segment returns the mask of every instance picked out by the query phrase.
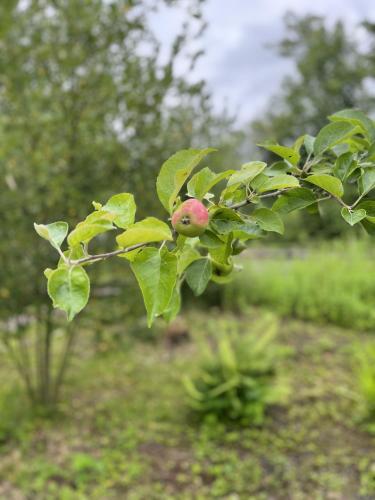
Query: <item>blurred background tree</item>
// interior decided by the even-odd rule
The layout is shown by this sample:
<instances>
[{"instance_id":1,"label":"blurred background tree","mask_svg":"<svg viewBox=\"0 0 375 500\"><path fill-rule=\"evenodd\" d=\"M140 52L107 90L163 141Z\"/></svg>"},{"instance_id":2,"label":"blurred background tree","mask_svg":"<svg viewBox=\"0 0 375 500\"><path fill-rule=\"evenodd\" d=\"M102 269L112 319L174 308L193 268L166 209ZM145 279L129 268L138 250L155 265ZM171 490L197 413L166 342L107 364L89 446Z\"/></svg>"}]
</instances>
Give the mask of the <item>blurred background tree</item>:
<instances>
[{"instance_id":1,"label":"blurred background tree","mask_svg":"<svg viewBox=\"0 0 375 500\"><path fill-rule=\"evenodd\" d=\"M340 109L359 107L370 113L375 109L375 102L371 87L375 74L375 63L371 42L375 33L374 25L364 22L366 43L362 43L350 34L341 20L337 21L331 26L324 17L312 15L301 16L288 12L284 18L286 37L280 41L277 50L282 57L290 59L294 62L296 74L284 78L280 92L271 99L264 115L250 124L250 136L255 143L271 139L286 145L291 144L303 131L315 136L317 131L326 123L326 117ZM327 203L318 213L296 213L288 219L285 243L315 239L334 238L349 233L348 229L334 204ZM267 161L277 158L271 153L262 153Z\"/></svg>"},{"instance_id":2,"label":"blurred background tree","mask_svg":"<svg viewBox=\"0 0 375 500\"><path fill-rule=\"evenodd\" d=\"M256 139L273 138L280 142L287 143L294 140L303 130L313 135L325 124L327 116L339 109L359 107L371 112L375 106L374 100L369 89L369 80L374 77L375 63L370 45L361 49L359 43L347 30L342 21L336 21L332 27L323 17L309 15L300 17L290 12L284 18L286 37L279 42L278 51L282 57L292 59L295 65L296 75L286 77L283 81L280 93L272 98L265 116L253 122L251 128ZM366 29L370 34L370 26Z\"/></svg>"},{"instance_id":3,"label":"blurred background tree","mask_svg":"<svg viewBox=\"0 0 375 500\"><path fill-rule=\"evenodd\" d=\"M1 185L0 208L2 219L0 230L0 299L0 317L6 318L24 313L37 319L41 334L45 335L44 358L48 355L50 339L53 328L50 309L46 308L46 289L42 273L52 254L39 240L33 229L33 222L49 222L65 218L75 224L86 214L92 199L104 202L115 192L135 192L140 213L156 213L161 210L155 198L155 178L162 162L177 149L225 142L230 124L229 117L213 115L209 94L202 81L193 82L177 74L175 68L180 57L193 68L202 51L191 51L190 41L199 39L204 29L200 0L181 2L158 0L149 2L133 1L33 0L29 2L8 0L0 5L0 129ZM161 47L150 26L148 13L162 6L182 3L185 10L185 21L169 48L168 57L161 58ZM115 272L116 262L106 267L108 278L122 281L124 275ZM105 239L99 239L99 245L105 245Z\"/></svg>"},{"instance_id":4,"label":"blurred background tree","mask_svg":"<svg viewBox=\"0 0 375 500\"><path fill-rule=\"evenodd\" d=\"M74 223L85 213L92 199L104 200L116 191L132 191L141 196L140 210L160 210L155 202L154 191L155 175L162 161L177 149L219 139L220 121L211 116L209 96L202 82L190 83L175 74L175 64L191 36L197 36L202 25L199 1L190 1L188 7L191 23L187 23L174 41L168 60L161 64L159 54L160 47L148 24L147 7L144 2L64 1L35 0L28 3L9 1L1 6L1 20L0 43L2 54L0 65L0 106L2 193L0 202L3 215L1 235L4 244L1 248L2 273L8 276L9 282L2 276L2 296L10 309L18 312L41 295L44 302L44 284L38 277L47 257L32 230L32 221L50 221L66 217ZM191 54L191 65L195 62L196 54ZM153 8L164 2L151 2Z\"/></svg>"}]
</instances>

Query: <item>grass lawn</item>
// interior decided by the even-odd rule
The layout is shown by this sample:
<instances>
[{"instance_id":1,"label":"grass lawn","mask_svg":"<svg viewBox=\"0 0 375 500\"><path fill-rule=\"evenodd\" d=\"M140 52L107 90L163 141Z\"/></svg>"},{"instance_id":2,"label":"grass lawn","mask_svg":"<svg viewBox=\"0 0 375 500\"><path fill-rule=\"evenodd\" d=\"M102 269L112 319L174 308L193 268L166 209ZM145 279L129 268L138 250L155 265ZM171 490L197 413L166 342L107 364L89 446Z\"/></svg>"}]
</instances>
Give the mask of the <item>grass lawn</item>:
<instances>
[{"instance_id":1,"label":"grass lawn","mask_svg":"<svg viewBox=\"0 0 375 500\"><path fill-rule=\"evenodd\" d=\"M300 322L283 321L280 326L280 341L293 347L293 354L283 361L291 386L288 405L270 408L265 424L260 428L225 425L209 420L199 423L189 411L180 378L183 373L195 371L198 345L194 340L205 335L207 321L214 325L219 312L213 310L206 314L190 313L186 316L192 340L171 348L164 340L153 342L131 342L122 348L93 356L87 353L88 342L81 341L71 375L62 414L51 421L29 416L22 395L14 388L5 359L1 361L0 376L8 381L1 387L0 450L0 499L25 499L52 500L109 499L149 500L226 498L231 499L351 499L375 499L375 441L357 421L358 413L353 384L350 347L354 339L366 342L369 336L328 327L322 328ZM228 321L237 321L241 329L250 329L256 311L240 317L227 315Z\"/></svg>"}]
</instances>

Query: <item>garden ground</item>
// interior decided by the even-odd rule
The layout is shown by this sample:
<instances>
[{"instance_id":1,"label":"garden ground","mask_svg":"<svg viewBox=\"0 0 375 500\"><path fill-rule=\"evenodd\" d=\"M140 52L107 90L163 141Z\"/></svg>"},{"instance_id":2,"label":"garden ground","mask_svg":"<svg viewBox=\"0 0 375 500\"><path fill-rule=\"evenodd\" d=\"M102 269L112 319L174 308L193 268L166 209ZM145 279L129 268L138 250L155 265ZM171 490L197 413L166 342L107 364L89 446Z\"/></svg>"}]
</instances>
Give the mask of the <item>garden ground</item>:
<instances>
[{"instance_id":1,"label":"garden ground","mask_svg":"<svg viewBox=\"0 0 375 500\"><path fill-rule=\"evenodd\" d=\"M181 379L181 374L194 372L197 362L199 341L210 328L218 328L223 321L236 322L240 330L248 331L255 317L266 313L252 310L240 316L221 315L219 322L217 309L206 313L187 313L184 320L189 327L190 339L175 345L163 338L151 341L128 340L118 348L92 354L92 340L82 332L63 407L59 416L49 420L33 417L27 411L22 395L11 380L1 387L0 452L0 497L8 500L29 499L47 500L114 499L144 500L193 499L315 499L350 500L375 498L375 440L360 423L357 397L354 391L352 341L367 342L371 335L287 320L281 321L279 337L282 343L291 346L291 354L283 360L283 368L291 386L287 404L269 409L264 426L258 428L219 423L211 419L200 422L190 413ZM5 358L0 371L8 377L9 369Z\"/></svg>"}]
</instances>

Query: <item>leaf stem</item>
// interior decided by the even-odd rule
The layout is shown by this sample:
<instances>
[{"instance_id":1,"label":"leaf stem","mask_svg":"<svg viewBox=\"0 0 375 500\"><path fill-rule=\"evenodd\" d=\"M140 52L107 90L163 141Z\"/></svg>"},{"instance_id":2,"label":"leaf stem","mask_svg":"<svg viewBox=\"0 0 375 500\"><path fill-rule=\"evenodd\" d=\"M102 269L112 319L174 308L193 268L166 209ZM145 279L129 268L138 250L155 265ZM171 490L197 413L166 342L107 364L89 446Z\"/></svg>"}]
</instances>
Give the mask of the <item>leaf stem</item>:
<instances>
[{"instance_id":1,"label":"leaf stem","mask_svg":"<svg viewBox=\"0 0 375 500\"><path fill-rule=\"evenodd\" d=\"M353 204L348 208L353 209L354 209L361 200L365 195L366 194L368 193L364 192L363 192Z\"/></svg>"},{"instance_id":2,"label":"leaf stem","mask_svg":"<svg viewBox=\"0 0 375 500\"><path fill-rule=\"evenodd\" d=\"M346 209L351 210L352 207L347 205L342 199L334 195L332 195L339 203L340 204L345 208L348 208Z\"/></svg>"}]
</instances>

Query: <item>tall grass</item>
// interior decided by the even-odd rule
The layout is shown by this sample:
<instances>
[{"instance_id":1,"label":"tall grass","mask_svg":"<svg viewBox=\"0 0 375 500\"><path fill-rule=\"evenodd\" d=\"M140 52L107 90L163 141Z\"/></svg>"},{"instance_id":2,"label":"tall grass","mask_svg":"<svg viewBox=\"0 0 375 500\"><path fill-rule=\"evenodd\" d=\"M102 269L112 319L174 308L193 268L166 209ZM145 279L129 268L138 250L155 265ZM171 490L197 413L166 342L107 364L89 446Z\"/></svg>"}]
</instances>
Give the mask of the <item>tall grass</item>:
<instances>
[{"instance_id":1,"label":"tall grass","mask_svg":"<svg viewBox=\"0 0 375 500\"><path fill-rule=\"evenodd\" d=\"M373 342L364 345L356 346L354 361L354 367L358 389L363 410L363 415L370 431L375 434L375 343Z\"/></svg>"},{"instance_id":2,"label":"tall grass","mask_svg":"<svg viewBox=\"0 0 375 500\"><path fill-rule=\"evenodd\" d=\"M330 323L354 329L369 330L375 329L375 248L367 241L342 242L326 243L319 247L302 252L299 257L289 258L285 255L265 257L249 254L242 259L243 270L237 274L233 282L222 289L225 306L234 309L242 309L250 304L267 307L280 314L321 323Z\"/></svg>"}]
</instances>

